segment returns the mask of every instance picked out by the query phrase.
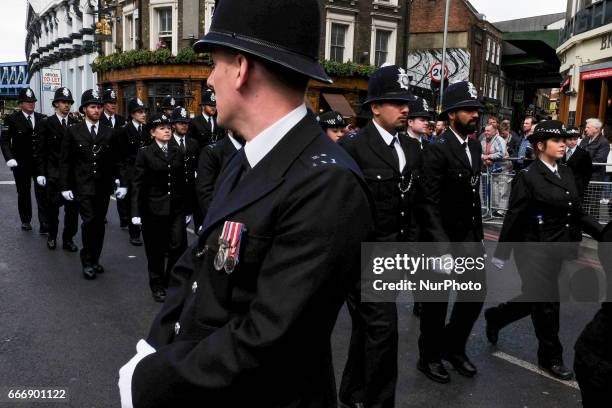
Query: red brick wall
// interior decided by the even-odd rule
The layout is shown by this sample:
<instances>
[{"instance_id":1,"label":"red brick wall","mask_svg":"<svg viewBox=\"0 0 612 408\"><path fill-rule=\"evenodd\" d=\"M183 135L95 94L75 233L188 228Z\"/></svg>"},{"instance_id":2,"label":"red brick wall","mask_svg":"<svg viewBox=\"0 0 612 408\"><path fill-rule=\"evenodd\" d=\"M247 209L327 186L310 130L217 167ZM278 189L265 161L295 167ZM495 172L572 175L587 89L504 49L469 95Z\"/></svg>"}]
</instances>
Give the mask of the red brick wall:
<instances>
[{"instance_id":1,"label":"red brick wall","mask_svg":"<svg viewBox=\"0 0 612 408\"><path fill-rule=\"evenodd\" d=\"M410 33L429 33L442 32L444 27L445 1L439 0L413 0L411 8L410 29ZM463 0L451 0L449 18L449 31L454 32L470 31L470 28L475 18Z\"/></svg>"}]
</instances>

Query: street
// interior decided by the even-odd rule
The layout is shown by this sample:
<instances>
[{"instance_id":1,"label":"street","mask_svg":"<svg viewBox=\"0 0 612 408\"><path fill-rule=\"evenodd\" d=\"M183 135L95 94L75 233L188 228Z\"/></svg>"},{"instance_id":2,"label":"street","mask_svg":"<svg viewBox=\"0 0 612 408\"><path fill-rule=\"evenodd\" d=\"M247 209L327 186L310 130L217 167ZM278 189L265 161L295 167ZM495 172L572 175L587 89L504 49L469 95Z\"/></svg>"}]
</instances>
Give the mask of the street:
<instances>
[{"instance_id":1,"label":"street","mask_svg":"<svg viewBox=\"0 0 612 408\"><path fill-rule=\"evenodd\" d=\"M105 243L101 261L107 272L91 282L82 278L78 254L60 250L50 251L45 247L46 237L38 235L38 223L35 215L32 223L33 231L21 232L17 211L15 186L10 171L4 165L0 169L0 227L2 244L0 251L0 387L17 389L51 387L68 389L69 402L52 404L56 406L111 408L119 406L118 369L134 355L136 342L147 335L148 328L160 305L152 300L148 286L144 248L129 245L127 232L120 229L114 201L110 205ZM398 307L400 319L399 379L397 389L397 407L561 407L580 407L580 393L575 382L560 382L544 375L537 369L535 337L530 319L525 319L503 330L497 347L490 346L484 334L484 319L482 315L472 333L468 353L480 371L474 379L464 378L451 369L452 382L446 385L433 383L416 370L417 353L418 319L412 316L412 304L400 303ZM564 357L567 366L573 365L573 345L578 335L597 310L597 304L563 304L561 310L561 341L565 349ZM351 322L345 307L341 312L332 340L337 380L339 384L350 336ZM0 407L47 407L50 403L8 402L3 395L0 399ZM81 246L79 233L74 242Z\"/></svg>"}]
</instances>

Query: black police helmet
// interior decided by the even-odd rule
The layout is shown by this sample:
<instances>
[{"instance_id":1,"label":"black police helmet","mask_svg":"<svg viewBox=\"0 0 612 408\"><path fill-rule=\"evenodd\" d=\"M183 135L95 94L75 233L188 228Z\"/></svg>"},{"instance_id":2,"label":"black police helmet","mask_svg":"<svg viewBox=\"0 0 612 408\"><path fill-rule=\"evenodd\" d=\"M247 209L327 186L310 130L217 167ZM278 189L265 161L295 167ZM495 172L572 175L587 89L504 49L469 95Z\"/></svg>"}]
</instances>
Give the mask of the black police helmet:
<instances>
[{"instance_id":1,"label":"black police helmet","mask_svg":"<svg viewBox=\"0 0 612 408\"><path fill-rule=\"evenodd\" d=\"M171 123L178 123L176 122L185 123L189 123L192 121L191 120L188 113L184 107L178 106L173 109L173 111L170 120Z\"/></svg>"},{"instance_id":2,"label":"black police helmet","mask_svg":"<svg viewBox=\"0 0 612 408\"><path fill-rule=\"evenodd\" d=\"M64 87L60 87L55 91L54 95L54 99L52 100L52 104L59 101L65 101L67 102L74 103L74 100L71 92L68 88Z\"/></svg>"},{"instance_id":3,"label":"black police helmet","mask_svg":"<svg viewBox=\"0 0 612 408\"><path fill-rule=\"evenodd\" d=\"M27 87L29 88L22 88L19 93L18 103L25 102L37 102L37 99L34 92L31 88Z\"/></svg>"},{"instance_id":4,"label":"black police helmet","mask_svg":"<svg viewBox=\"0 0 612 408\"><path fill-rule=\"evenodd\" d=\"M468 81L460 81L450 85L444 90L443 99L443 110L440 116L440 120L447 120L449 112L460 110L481 110L484 108L478 99L478 92L472 83Z\"/></svg>"},{"instance_id":5,"label":"black police helmet","mask_svg":"<svg viewBox=\"0 0 612 408\"><path fill-rule=\"evenodd\" d=\"M115 91L112 89L106 89L103 93L102 99L103 103L117 103L117 97Z\"/></svg>"},{"instance_id":6,"label":"black police helmet","mask_svg":"<svg viewBox=\"0 0 612 408\"><path fill-rule=\"evenodd\" d=\"M409 103L414 101L415 97L410 92L410 80L405 70L397 65L387 65L376 70L372 75L368 83L368 92L366 100L363 104L364 107L369 106L372 102L383 101L401 101Z\"/></svg>"},{"instance_id":7,"label":"black police helmet","mask_svg":"<svg viewBox=\"0 0 612 408\"><path fill-rule=\"evenodd\" d=\"M432 114L429 108L429 106L426 100L420 97L416 97L416 100L410 103L409 107L409 111L408 118L424 118L430 120L432 119Z\"/></svg>"},{"instance_id":8,"label":"black police helmet","mask_svg":"<svg viewBox=\"0 0 612 408\"><path fill-rule=\"evenodd\" d=\"M87 89L82 95L81 100L81 104L79 108L80 113L84 114L84 110L83 108L89 105L94 104L102 106L103 104L102 100L97 89Z\"/></svg>"}]
</instances>

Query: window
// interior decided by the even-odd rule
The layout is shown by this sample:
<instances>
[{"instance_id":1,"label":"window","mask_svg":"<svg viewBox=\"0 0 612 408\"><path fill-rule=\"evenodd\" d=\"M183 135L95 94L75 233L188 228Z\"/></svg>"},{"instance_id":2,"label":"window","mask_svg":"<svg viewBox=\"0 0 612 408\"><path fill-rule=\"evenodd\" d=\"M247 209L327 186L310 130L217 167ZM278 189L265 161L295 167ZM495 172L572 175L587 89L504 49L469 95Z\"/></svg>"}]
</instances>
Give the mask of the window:
<instances>
[{"instance_id":1,"label":"window","mask_svg":"<svg viewBox=\"0 0 612 408\"><path fill-rule=\"evenodd\" d=\"M491 60L491 39L487 37L487 47L486 56L486 60L489 61Z\"/></svg>"},{"instance_id":2,"label":"window","mask_svg":"<svg viewBox=\"0 0 612 408\"><path fill-rule=\"evenodd\" d=\"M158 34L159 44L158 48L162 47L170 49L172 48L172 12L171 8L159 8L158 11L158 16L159 20L158 27Z\"/></svg>"},{"instance_id":3,"label":"window","mask_svg":"<svg viewBox=\"0 0 612 408\"><path fill-rule=\"evenodd\" d=\"M389 46L389 42L392 32L385 30L376 30L376 34L375 59L375 66L379 67L388 61L389 51L388 53Z\"/></svg>"},{"instance_id":4,"label":"window","mask_svg":"<svg viewBox=\"0 0 612 408\"><path fill-rule=\"evenodd\" d=\"M214 13L215 7L215 1L213 0L205 0L205 6L204 4L205 9L204 14L205 12L204 25L204 33L206 34L210 30L210 26L212 21L212 17Z\"/></svg>"},{"instance_id":5,"label":"window","mask_svg":"<svg viewBox=\"0 0 612 408\"><path fill-rule=\"evenodd\" d=\"M501 56L502 52L502 48L501 44L498 43L497 46L497 53L496 64L499 65L500 65Z\"/></svg>"},{"instance_id":6,"label":"window","mask_svg":"<svg viewBox=\"0 0 612 408\"><path fill-rule=\"evenodd\" d=\"M178 0L149 0L149 19L150 23L149 34L149 49L154 50L160 48L167 48L174 56L178 51Z\"/></svg>"},{"instance_id":7,"label":"window","mask_svg":"<svg viewBox=\"0 0 612 408\"><path fill-rule=\"evenodd\" d=\"M159 112L161 109L161 103L163 99L169 95L174 98L177 106L185 107L185 94L183 81L178 81L176 82L157 82L149 83L147 88L148 90L148 106L151 112Z\"/></svg>"},{"instance_id":8,"label":"window","mask_svg":"<svg viewBox=\"0 0 612 408\"><path fill-rule=\"evenodd\" d=\"M331 28L331 37L330 60L338 62L344 62L344 55L346 38L346 34L348 30L348 26L343 24L332 23Z\"/></svg>"}]
</instances>

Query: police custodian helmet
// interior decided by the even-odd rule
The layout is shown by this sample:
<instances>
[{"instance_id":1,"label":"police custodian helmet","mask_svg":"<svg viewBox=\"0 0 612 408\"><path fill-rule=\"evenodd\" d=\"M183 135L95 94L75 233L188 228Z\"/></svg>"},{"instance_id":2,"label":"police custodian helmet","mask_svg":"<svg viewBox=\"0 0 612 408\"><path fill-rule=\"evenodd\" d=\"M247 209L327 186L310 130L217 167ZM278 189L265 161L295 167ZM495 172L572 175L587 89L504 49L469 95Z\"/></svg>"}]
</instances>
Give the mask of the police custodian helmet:
<instances>
[{"instance_id":1,"label":"police custodian helmet","mask_svg":"<svg viewBox=\"0 0 612 408\"><path fill-rule=\"evenodd\" d=\"M32 89L28 87L29 88L22 88L19 93L18 102L18 103L25 102L36 102L37 100L33 90Z\"/></svg>"},{"instance_id":2,"label":"police custodian helmet","mask_svg":"<svg viewBox=\"0 0 612 408\"><path fill-rule=\"evenodd\" d=\"M410 92L410 81L409 77L404 69L396 65L388 65L377 69L372 75L368 82L368 92L366 100L363 104L364 108L368 106L373 102L392 101L401 101L409 103L416 99Z\"/></svg>"},{"instance_id":3,"label":"police custodian helmet","mask_svg":"<svg viewBox=\"0 0 612 408\"><path fill-rule=\"evenodd\" d=\"M74 103L74 100L71 92L68 88L64 87L60 87L55 91L54 95L54 99L52 100L52 104L59 101L63 101L67 102Z\"/></svg>"},{"instance_id":4,"label":"police custodian helmet","mask_svg":"<svg viewBox=\"0 0 612 408\"><path fill-rule=\"evenodd\" d=\"M474 85L468 81L460 81L450 85L444 90L443 99L443 110L440 116L440 120L446 120L448 117L448 113L452 111L463 110L481 110L484 108L478 99L478 93Z\"/></svg>"},{"instance_id":5,"label":"police custodian helmet","mask_svg":"<svg viewBox=\"0 0 612 408\"><path fill-rule=\"evenodd\" d=\"M79 108L79 112L83 114L84 112L83 108L91 104L103 105L102 98L101 98L97 89L90 89L85 91L82 95L81 100L81 104Z\"/></svg>"}]
</instances>

